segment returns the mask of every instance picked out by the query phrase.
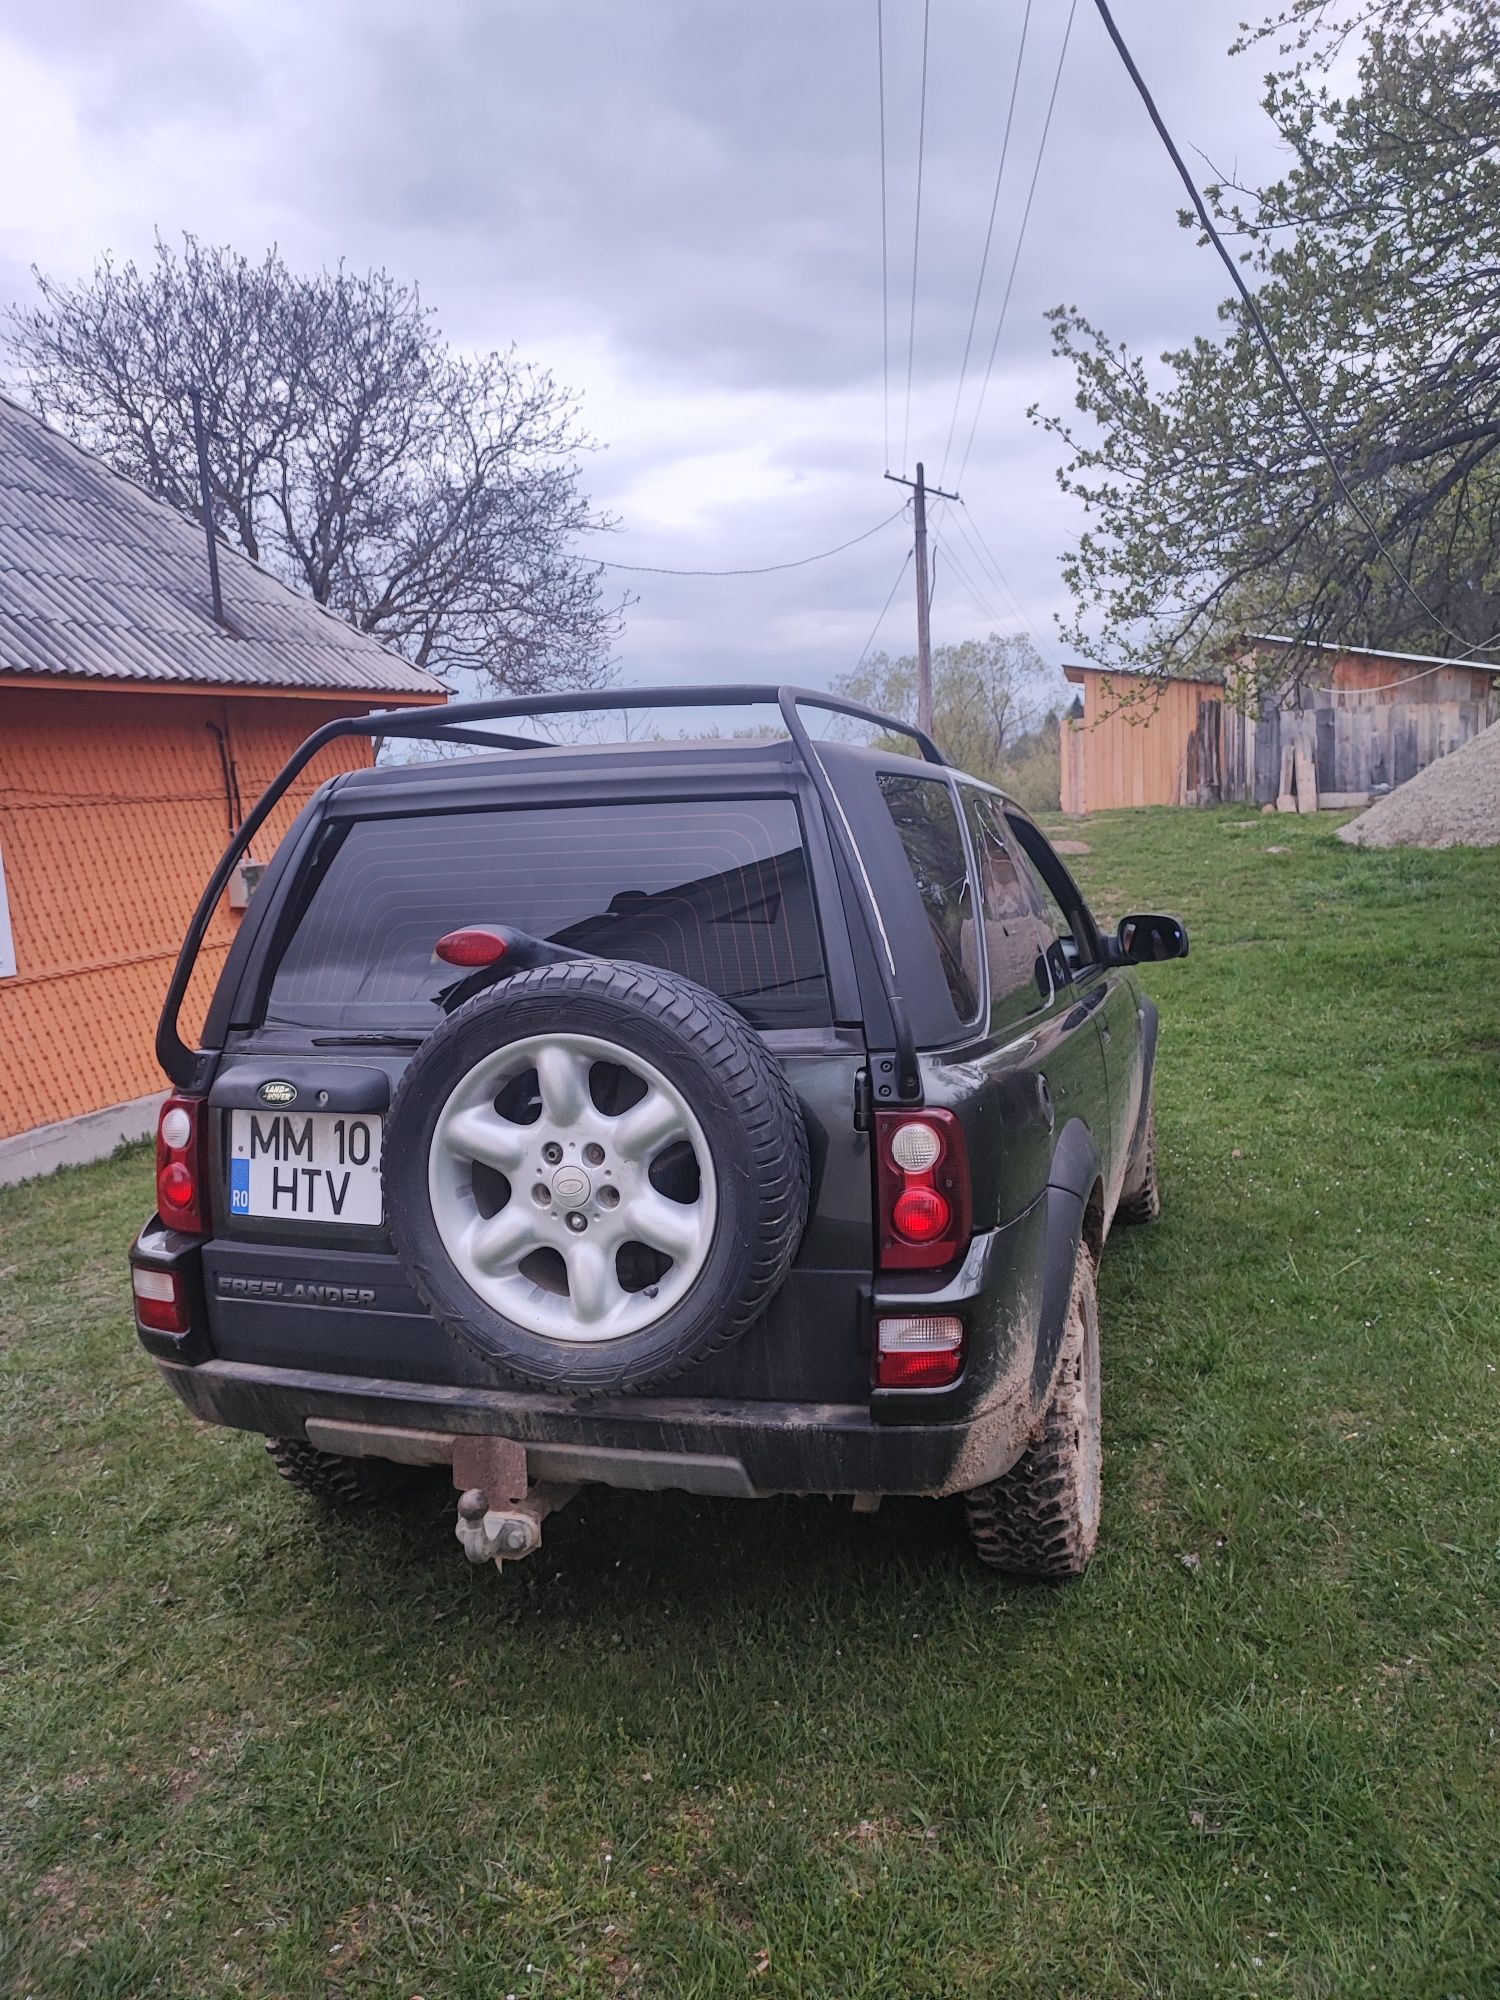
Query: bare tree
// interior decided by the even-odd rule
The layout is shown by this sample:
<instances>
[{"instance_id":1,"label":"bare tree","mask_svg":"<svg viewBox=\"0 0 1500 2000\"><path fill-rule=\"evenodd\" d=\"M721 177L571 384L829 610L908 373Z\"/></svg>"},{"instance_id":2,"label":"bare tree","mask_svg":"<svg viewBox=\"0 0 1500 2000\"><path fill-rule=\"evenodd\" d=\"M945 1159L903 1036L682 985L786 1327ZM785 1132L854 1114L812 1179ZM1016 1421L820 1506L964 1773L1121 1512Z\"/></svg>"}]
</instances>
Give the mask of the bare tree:
<instances>
[{"instance_id":1,"label":"bare tree","mask_svg":"<svg viewBox=\"0 0 1500 2000\"><path fill-rule=\"evenodd\" d=\"M471 670L507 692L594 686L605 680L624 605L604 603L601 569L572 553L578 537L608 526L579 488L580 455L594 446L578 427L575 397L510 350L467 357L449 350L415 288L380 271L292 273L273 247L259 263L187 236L180 255L161 239L147 268L102 258L89 280L72 287L35 271L41 303L6 314L4 339L23 389L38 411L76 441L186 514L198 515L198 483L189 389L202 389L216 525L230 544L417 663L438 670Z\"/></svg>"}]
</instances>

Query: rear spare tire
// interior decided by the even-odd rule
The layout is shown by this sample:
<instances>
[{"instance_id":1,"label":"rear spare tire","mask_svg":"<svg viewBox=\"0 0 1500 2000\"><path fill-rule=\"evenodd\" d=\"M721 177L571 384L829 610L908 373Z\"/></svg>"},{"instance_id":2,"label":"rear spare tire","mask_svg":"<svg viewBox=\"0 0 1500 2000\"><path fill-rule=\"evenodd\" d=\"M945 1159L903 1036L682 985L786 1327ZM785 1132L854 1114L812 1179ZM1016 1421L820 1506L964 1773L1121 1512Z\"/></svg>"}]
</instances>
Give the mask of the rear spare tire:
<instances>
[{"instance_id":1,"label":"rear spare tire","mask_svg":"<svg viewBox=\"0 0 1500 2000\"><path fill-rule=\"evenodd\" d=\"M809 1169L805 1125L785 1074L749 1024L713 995L673 973L603 960L574 960L516 974L466 1002L433 1032L406 1068L393 1102L384 1156L385 1208L400 1259L422 1299L444 1328L499 1368L545 1389L578 1394L641 1389L668 1379L734 1340L758 1317L785 1278L807 1216Z\"/></svg>"}]
</instances>

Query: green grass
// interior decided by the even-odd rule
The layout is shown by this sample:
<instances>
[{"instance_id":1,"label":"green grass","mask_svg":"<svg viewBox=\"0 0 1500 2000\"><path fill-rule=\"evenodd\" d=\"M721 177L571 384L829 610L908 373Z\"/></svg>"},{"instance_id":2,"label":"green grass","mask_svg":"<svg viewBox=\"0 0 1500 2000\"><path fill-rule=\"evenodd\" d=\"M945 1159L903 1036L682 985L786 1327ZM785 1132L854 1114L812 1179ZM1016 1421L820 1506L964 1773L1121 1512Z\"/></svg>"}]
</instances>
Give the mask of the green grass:
<instances>
[{"instance_id":1,"label":"green grass","mask_svg":"<svg viewBox=\"0 0 1500 2000\"><path fill-rule=\"evenodd\" d=\"M1495 1145L1500 993L1493 960L1500 854L1356 853L1319 823L1225 813L1116 814L1073 828L1094 850L1077 864L1103 913L1165 906L1193 928L1191 960L1154 969L1169 1213L1156 1230L1118 1234L1103 1263L1107 1460L1106 1533L1090 1576L1068 1590L1009 1587L976 1568L949 1507L890 1502L871 1519L819 1500L741 1504L589 1493L550 1523L541 1556L501 1577L463 1564L441 1490L398 1513L335 1523L275 1479L255 1438L197 1428L156 1382L129 1329L122 1251L147 1202L144 1153L0 1194L0 1761L0 1989L45 2000L134 1995L774 1996L1489 1995L1500 1993L1499 1332Z\"/></svg>"}]
</instances>

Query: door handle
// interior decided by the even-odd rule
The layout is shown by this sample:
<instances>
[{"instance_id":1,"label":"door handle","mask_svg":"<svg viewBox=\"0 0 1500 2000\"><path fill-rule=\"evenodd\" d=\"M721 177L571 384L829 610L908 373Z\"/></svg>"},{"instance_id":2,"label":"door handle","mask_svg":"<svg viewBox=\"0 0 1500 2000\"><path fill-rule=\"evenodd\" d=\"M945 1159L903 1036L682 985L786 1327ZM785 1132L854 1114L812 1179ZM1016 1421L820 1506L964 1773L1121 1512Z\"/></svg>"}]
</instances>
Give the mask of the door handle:
<instances>
[{"instance_id":1,"label":"door handle","mask_svg":"<svg viewBox=\"0 0 1500 2000\"><path fill-rule=\"evenodd\" d=\"M1102 1040L1107 1044L1111 1039L1111 1031L1107 1022L1101 1021L1099 1025Z\"/></svg>"}]
</instances>

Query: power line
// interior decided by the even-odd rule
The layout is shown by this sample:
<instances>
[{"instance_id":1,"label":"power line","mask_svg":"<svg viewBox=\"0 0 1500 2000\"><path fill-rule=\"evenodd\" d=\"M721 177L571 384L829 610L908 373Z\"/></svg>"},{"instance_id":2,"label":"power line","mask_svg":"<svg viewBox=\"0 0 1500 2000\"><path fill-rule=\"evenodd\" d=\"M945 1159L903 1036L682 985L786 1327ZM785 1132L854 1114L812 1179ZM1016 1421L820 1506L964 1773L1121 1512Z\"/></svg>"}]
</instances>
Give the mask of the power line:
<instances>
[{"instance_id":1,"label":"power line","mask_svg":"<svg viewBox=\"0 0 1500 2000\"><path fill-rule=\"evenodd\" d=\"M903 431L902 469L904 473L907 462L914 354L915 321L917 300L925 130L930 12L930 0L924 0L922 58L920 93L914 229L905 408Z\"/></svg>"},{"instance_id":2,"label":"power line","mask_svg":"<svg viewBox=\"0 0 1500 2000\"><path fill-rule=\"evenodd\" d=\"M879 104L881 251L883 393L884 405L884 459L888 466L890 459L889 338L889 313L887 168L883 18L883 0L876 0Z\"/></svg>"},{"instance_id":3,"label":"power line","mask_svg":"<svg viewBox=\"0 0 1500 2000\"><path fill-rule=\"evenodd\" d=\"M1002 334L1047 143L1078 1L1071 1L1030 183L1000 310L999 319L987 362L974 415L957 478L960 487L973 445Z\"/></svg>"},{"instance_id":4,"label":"power line","mask_svg":"<svg viewBox=\"0 0 1500 2000\"><path fill-rule=\"evenodd\" d=\"M1380 534L1372 518L1349 485L1326 439L1281 359L1237 261L1226 247L1201 195L1114 20L1106 0L1095 0L1096 9L1190 198L1204 232L1226 268L1276 376L1310 436L1327 463L1342 496L1365 528L1399 583L1440 630L1464 648L1461 660L1494 640L1467 642L1426 602Z\"/></svg>"},{"instance_id":5,"label":"power line","mask_svg":"<svg viewBox=\"0 0 1500 2000\"><path fill-rule=\"evenodd\" d=\"M973 602L986 619L995 624L1008 624L1013 622L1013 615L999 613L959 557L957 552L938 529L933 529L934 540L967 590Z\"/></svg>"},{"instance_id":6,"label":"power line","mask_svg":"<svg viewBox=\"0 0 1500 2000\"><path fill-rule=\"evenodd\" d=\"M945 476L959 412L987 269L1012 130L1033 0L1026 0L998 166L971 315L966 337L959 379L939 476L940 486Z\"/></svg>"},{"instance_id":7,"label":"power line","mask_svg":"<svg viewBox=\"0 0 1500 2000\"><path fill-rule=\"evenodd\" d=\"M727 577L760 575L796 569L830 558L868 539L899 518L904 512L904 505L864 532L833 548L792 561L760 566L725 569L689 569L619 563L591 556L585 557L585 561L606 569L634 573L687 577Z\"/></svg>"},{"instance_id":8,"label":"power line","mask_svg":"<svg viewBox=\"0 0 1500 2000\"><path fill-rule=\"evenodd\" d=\"M994 556L971 509L961 502L963 515L951 511L945 518L945 525L951 525L961 536L981 575L992 580L997 588L1000 604L1010 606L1005 618L1019 622L1047 666L1055 672L1058 668L1048 642L1044 642L1019 595ZM950 561L955 552L949 547Z\"/></svg>"},{"instance_id":9,"label":"power line","mask_svg":"<svg viewBox=\"0 0 1500 2000\"><path fill-rule=\"evenodd\" d=\"M1010 582L983 533L978 520L966 503L964 509L967 527L971 529L995 578L1012 602L1038 650L1054 666L1049 648L1050 642L1043 641L1017 590Z\"/></svg>"},{"instance_id":10,"label":"power line","mask_svg":"<svg viewBox=\"0 0 1500 2000\"><path fill-rule=\"evenodd\" d=\"M1020 607L1006 608L1004 598L1000 600L1000 609L996 609L995 604L975 582L973 575L960 559L954 545L940 535L939 540L950 562L968 584L978 609L994 624L1005 628L1009 636L1029 636L1035 644L1035 637L1024 612ZM976 563L981 579L985 577L983 569Z\"/></svg>"},{"instance_id":11,"label":"power line","mask_svg":"<svg viewBox=\"0 0 1500 2000\"><path fill-rule=\"evenodd\" d=\"M1343 698L1346 703L1350 696L1364 696L1381 697L1394 689L1406 686L1435 674L1463 665L1461 661L1449 658L1436 661L1418 672L1390 682L1362 688L1341 690ZM1494 662L1480 661L1473 663L1473 670L1488 671L1500 665ZM1351 645L1344 648L1332 648L1359 657L1366 649ZM1312 642L1325 650L1329 649L1328 642ZM1295 646L1298 641L1282 641L1282 643ZM1386 657L1399 657L1387 654Z\"/></svg>"},{"instance_id":12,"label":"power line","mask_svg":"<svg viewBox=\"0 0 1500 2000\"><path fill-rule=\"evenodd\" d=\"M862 665L871 648L888 613L903 580L906 568L912 560L913 552L909 547L905 553L903 560L889 594L856 663L855 672Z\"/></svg>"},{"instance_id":13,"label":"power line","mask_svg":"<svg viewBox=\"0 0 1500 2000\"><path fill-rule=\"evenodd\" d=\"M1403 687L1461 663L1454 660L1444 660L1417 673L1389 683L1378 684L1374 687L1351 691L1381 697L1393 689ZM1350 646L1347 650L1351 653L1358 654L1360 648ZM1486 668L1490 662L1476 662L1480 669Z\"/></svg>"},{"instance_id":14,"label":"power line","mask_svg":"<svg viewBox=\"0 0 1500 2000\"><path fill-rule=\"evenodd\" d=\"M1002 606L1007 606L1005 617L1019 621L1023 626L1028 622L1015 594L992 569L981 552L977 543L969 534L960 515L951 511L942 524L960 534L968 553L966 559L972 563L989 588L995 591Z\"/></svg>"}]
</instances>

